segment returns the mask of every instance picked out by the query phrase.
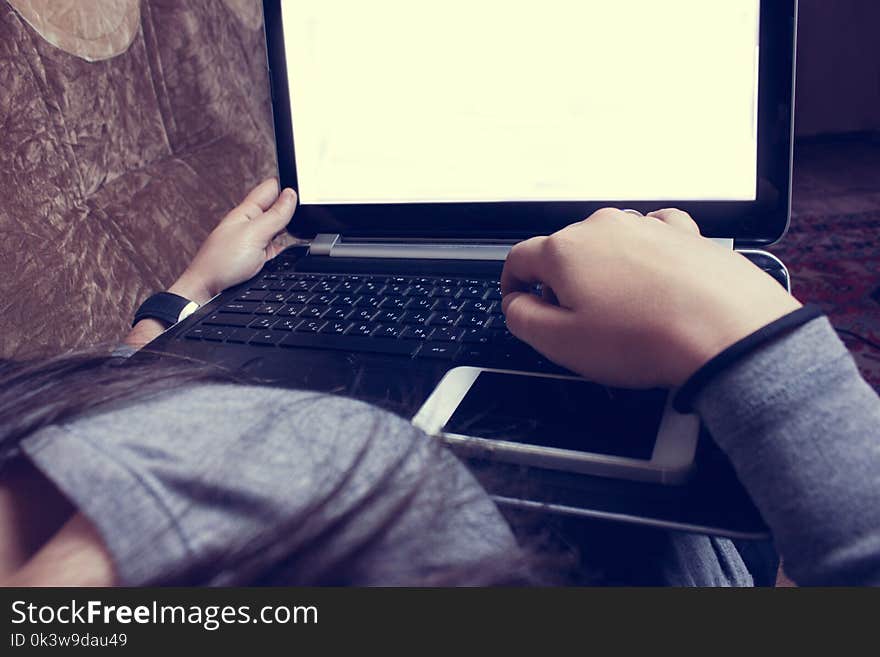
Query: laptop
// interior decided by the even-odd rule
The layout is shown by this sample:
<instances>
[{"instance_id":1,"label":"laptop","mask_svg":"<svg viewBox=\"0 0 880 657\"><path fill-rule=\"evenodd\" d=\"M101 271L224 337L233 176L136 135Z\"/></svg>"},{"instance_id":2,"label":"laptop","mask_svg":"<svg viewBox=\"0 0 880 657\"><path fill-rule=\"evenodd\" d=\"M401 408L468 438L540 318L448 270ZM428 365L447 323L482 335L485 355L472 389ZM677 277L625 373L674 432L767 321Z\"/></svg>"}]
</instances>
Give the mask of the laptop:
<instances>
[{"instance_id":1,"label":"laptop","mask_svg":"<svg viewBox=\"0 0 880 657\"><path fill-rule=\"evenodd\" d=\"M744 253L788 287L785 265L762 249L785 234L790 212L796 0L744 0L711 4L702 0L546 1L539 3L450 0L440 5L384 0L369 3L308 0L265 0L264 13L280 182L299 191L299 206L288 230L302 242L277 257L254 279L225 292L156 340L152 347L225 364L286 386L346 394L412 417L446 373L459 364L551 373L556 366L508 333L500 307L499 278L507 252L517 241L557 230L609 205L646 213L665 206L690 211L704 235ZM766 527L724 458L706 435L700 438L698 474L684 486L668 486L473 460L472 467L501 505L745 538L766 536Z\"/></svg>"}]
</instances>

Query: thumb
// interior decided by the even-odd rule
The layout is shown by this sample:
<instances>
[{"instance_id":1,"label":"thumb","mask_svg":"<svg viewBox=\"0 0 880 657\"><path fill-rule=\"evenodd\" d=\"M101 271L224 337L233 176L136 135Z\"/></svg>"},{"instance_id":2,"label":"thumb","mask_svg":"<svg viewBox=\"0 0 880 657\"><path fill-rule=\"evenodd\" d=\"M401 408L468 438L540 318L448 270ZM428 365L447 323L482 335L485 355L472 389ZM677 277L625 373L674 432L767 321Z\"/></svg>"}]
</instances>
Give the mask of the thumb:
<instances>
[{"instance_id":1,"label":"thumb","mask_svg":"<svg viewBox=\"0 0 880 657\"><path fill-rule=\"evenodd\" d=\"M525 342L555 362L563 364L569 351L566 347L575 335L575 317L571 310L549 303L534 294L523 292L512 292L504 296L502 303L502 309L506 317L507 326L513 335Z\"/></svg>"},{"instance_id":2,"label":"thumb","mask_svg":"<svg viewBox=\"0 0 880 657\"><path fill-rule=\"evenodd\" d=\"M267 243L273 239L277 234L284 230L290 221L296 209L297 195L292 189L286 188L279 195L272 206L266 210L263 214L252 221L253 229L258 236Z\"/></svg>"}]
</instances>

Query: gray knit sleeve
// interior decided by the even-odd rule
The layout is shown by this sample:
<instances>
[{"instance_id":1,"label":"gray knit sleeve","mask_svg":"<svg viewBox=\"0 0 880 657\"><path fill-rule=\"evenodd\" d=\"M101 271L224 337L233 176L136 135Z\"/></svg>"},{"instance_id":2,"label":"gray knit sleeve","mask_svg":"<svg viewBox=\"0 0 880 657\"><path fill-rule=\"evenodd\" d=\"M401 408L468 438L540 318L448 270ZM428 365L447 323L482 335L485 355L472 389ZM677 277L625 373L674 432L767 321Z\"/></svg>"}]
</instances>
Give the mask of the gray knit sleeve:
<instances>
[{"instance_id":1,"label":"gray knit sleeve","mask_svg":"<svg viewBox=\"0 0 880 657\"><path fill-rule=\"evenodd\" d=\"M768 345L720 374L699 395L694 405L716 441L729 456L741 480L768 523L783 559L785 570L798 584L880 584L880 399L860 375L853 360L826 318L817 319Z\"/></svg>"}]
</instances>

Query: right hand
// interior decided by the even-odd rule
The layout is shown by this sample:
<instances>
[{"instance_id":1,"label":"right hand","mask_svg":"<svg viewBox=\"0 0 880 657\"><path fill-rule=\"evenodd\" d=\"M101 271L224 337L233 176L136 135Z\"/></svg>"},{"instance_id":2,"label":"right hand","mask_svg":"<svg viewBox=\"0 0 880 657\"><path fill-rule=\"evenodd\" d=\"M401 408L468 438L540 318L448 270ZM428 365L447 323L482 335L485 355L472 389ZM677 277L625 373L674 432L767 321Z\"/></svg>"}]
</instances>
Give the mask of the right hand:
<instances>
[{"instance_id":1,"label":"right hand","mask_svg":"<svg viewBox=\"0 0 880 657\"><path fill-rule=\"evenodd\" d=\"M510 331L551 360L597 383L624 387L679 386L710 359L735 342L802 305L769 276L742 256L701 237L692 217L679 210L660 210L643 218L608 207L549 236L536 237L517 244L507 258L501 280L504 311ZM543 299L526 291L537 282L545 288Z\"/></svg>"}]
</instances>

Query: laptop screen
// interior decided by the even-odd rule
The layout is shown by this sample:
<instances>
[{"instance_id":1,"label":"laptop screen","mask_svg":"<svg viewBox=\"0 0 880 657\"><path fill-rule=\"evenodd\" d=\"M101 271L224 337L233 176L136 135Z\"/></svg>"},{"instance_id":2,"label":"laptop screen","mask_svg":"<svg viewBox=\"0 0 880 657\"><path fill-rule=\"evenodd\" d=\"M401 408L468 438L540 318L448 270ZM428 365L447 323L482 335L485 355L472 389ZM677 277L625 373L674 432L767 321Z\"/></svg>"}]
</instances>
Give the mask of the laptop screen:
<instances>
[{"instance_id":1,"label":"laptop screen","mask_svg":"<svg viewBox=\"0 0 880 657\"><path fill-rule=\"evenodd\" d=\"M441 3L422 3L409 0L284 0L281 5L300 202L305 205L627 200L755 201L757 168L759 0L614 0L543 0L537 3L502 0L447 0Z\"/></svg>"}]
</instances>

